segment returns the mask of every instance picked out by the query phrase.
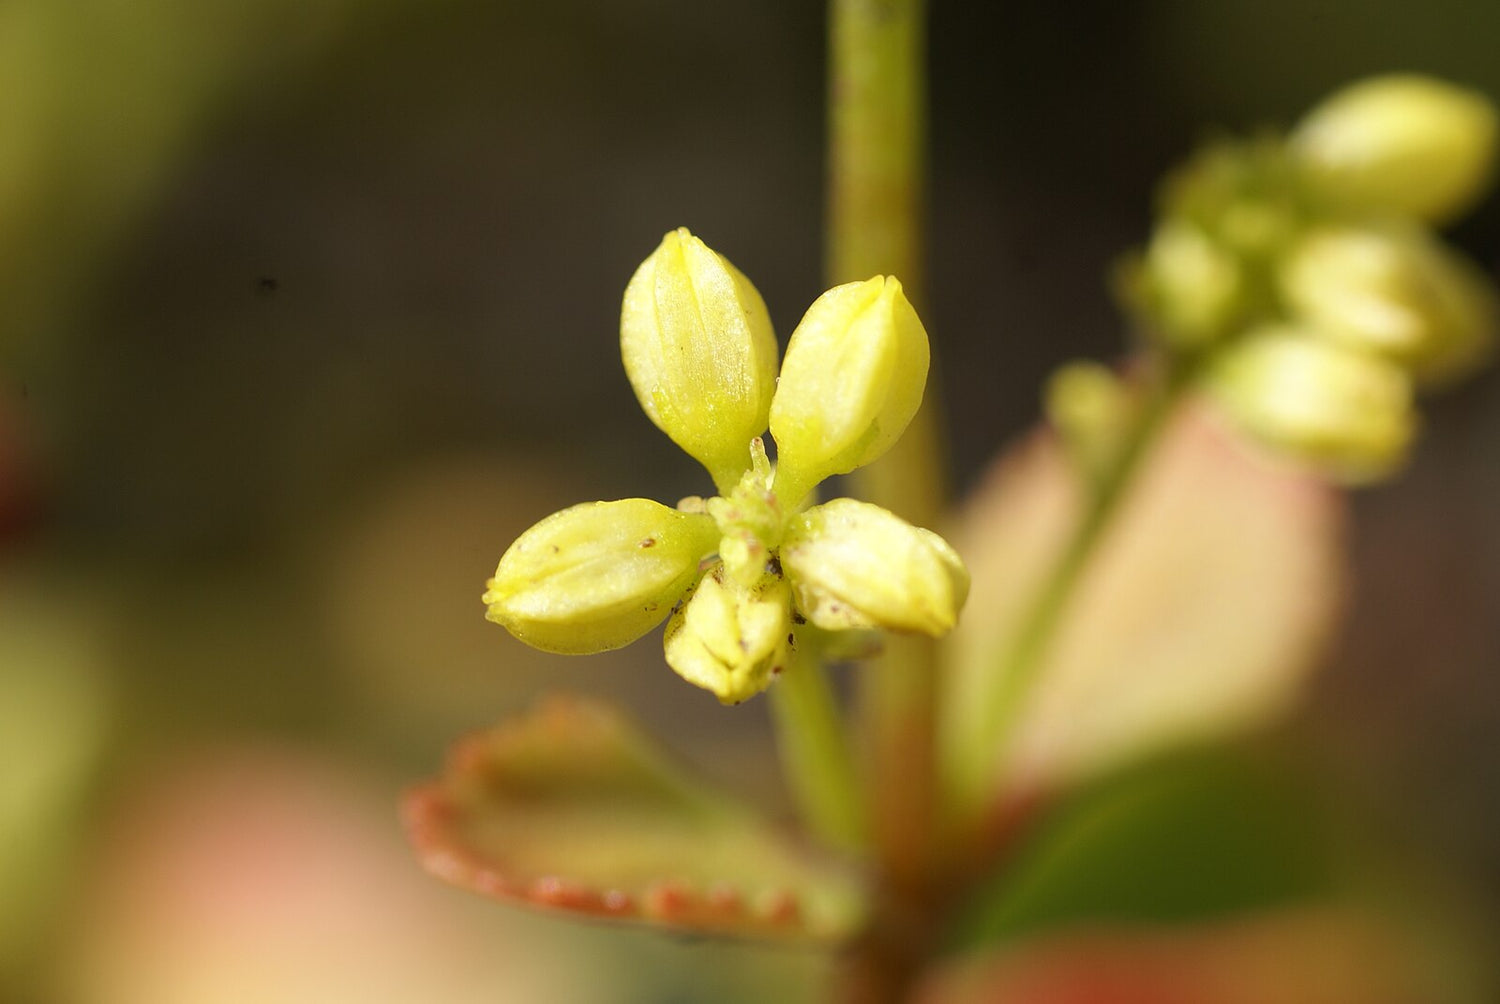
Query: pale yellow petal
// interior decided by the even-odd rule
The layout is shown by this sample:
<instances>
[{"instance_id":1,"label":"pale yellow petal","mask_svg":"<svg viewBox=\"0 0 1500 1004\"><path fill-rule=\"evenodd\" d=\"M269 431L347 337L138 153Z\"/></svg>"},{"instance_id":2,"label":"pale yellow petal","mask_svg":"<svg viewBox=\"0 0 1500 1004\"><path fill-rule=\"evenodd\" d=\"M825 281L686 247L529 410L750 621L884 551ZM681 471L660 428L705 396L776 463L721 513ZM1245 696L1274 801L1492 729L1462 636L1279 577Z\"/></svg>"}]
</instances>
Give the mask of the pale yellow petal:
<instances>
[{"instance_id":1,"label":"pale yellow petal","mask_svg":"<svg viewBox=\"0 0 1500 1004\"><path fill-rule=\"evenodd\" d=\"M868 464L886 452L905 430L921 403L930 364L927 332L896 279L879 276L864 282L846 284L827 291L810 307L790 339L768 421L779 451L775 489L786 505L793 506L822 479Z\"/></svg>"},{"instance_id":2,"label":"pale yellow petal","mask_svg":"<svg viewBox=\"0 0 1500 1004\"><path fill-rule=\"evenodd\" d=\"M756 585L746 589L719 565L706 574L668 624L663 645L668 664L687 681L714 693L723 704L736 704L764 690L785 666L791 641L790 597L785 581L779 576L766 576Z\"/></svg>"},{"instance_id":3,"label":"pale yellow petal","mask_svg":"<svg viewBox=\"0 0 1500 1004\"><path fill-rule=\"evenodd\" d=\"M488 617L531 646L557 653L590 653L619 648L644 635L664 619L698 574L700 561L714 550L718 539L717 527L708 515L682 513L643 498L620 501L585 503L551 515L528 530L505 552L482 600L488 605Z\"/></svg>"},{"instance_id":4,"label":"pale yellow petal","mask_svg":"<svg viewBox=\"0 0 1500 1004\"><path fill-rule=\"evenodd\" d=\"M1370 78L1340 90L1309 112L1289 140L1309 182L1327 199L1352 208L1389 212L1440 222L1451 219L1472 204L1486 188L1493 172L1498 124L1494 106L1484 95L1440 80L1409 74Z\"/></svg>"},{"instance_id":5,"label":"pale yellow petal","mask_svg":"<svg viewBox=\"0 0 1500 1004\"><path fill-rule=\"evenodd\" d=\"M621 350L626 373L641 405L650 419L681 447L709 470L721 492L729 490L750 465L749 442L765 431L774 390L778 348L765 305L752 284L727 261L682 227L667 234L630 280L621 307Z\"/></svg>"},{"instance_id":6,"label":"pale yellow petal","mask_svg":"<svg viewBox=\"0 0 1500 1004\"><path fill-rule=\"evenodd\" d=\"M781 563L791 581L798 609L816 626L831 630L877 627L939 636L953 628L968 593L968 573L955 551L936 533L907 523L881 507L850 499L837 499L798 514L790 523L781 552Z\"/></svg>"}]
</instances>

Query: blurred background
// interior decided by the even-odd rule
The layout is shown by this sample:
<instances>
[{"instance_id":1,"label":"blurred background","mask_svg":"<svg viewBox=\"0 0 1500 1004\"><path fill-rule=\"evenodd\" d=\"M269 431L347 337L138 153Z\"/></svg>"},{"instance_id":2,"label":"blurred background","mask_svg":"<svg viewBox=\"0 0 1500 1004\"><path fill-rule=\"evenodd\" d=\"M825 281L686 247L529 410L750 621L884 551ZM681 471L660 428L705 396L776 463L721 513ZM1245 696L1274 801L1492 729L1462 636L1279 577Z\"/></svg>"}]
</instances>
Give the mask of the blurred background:
<instances>
[{"instance_id":1,"label":"blurred background","mask_svg":"<svg viewBox=\"0 0 1500 1004\"><path fill-rule=\"evenodd\" d=\"M521 708L543 689L586 691L622 702L707 774L784 813L759 702L731 711L667 673L654 642L582 661L534 654L482 619L481 586L512 537L546 513L584 499L701 493L705 476L640 414L617 361L618 304L626 279L669 227L688 225L756 281L783 339L821 288L823 10L803 0L708 5L680 0L555 0L547 5L446 0L8 0L0 9L0 1000L70 1004L355 1001L717 1001L815 998L826 963L796 952L690 944L518 914L438 886L419 873L402 841L394 805L402 788L434 770L449 739ZM1286 124L1337 84L1373 71L1427 71L1500 96L1500 8L1459 0L932 5L930 273L923 313L935 341L956 492L975 484L990 457L1036 421L1041 379L1069 357L1118 357L1124 329L1103 281L1113 257L1146 235L1155 180L1206 134ZM1356 497L1350 547L1358 588L1340 647L1297 720L1267 743L1210 757L1135 830L1134 867L1162 867L1183 853L1149 835L1190 829L1207 790L1271 808L1225 863L1270 846L1253 898L1313 890L1355 858L1375 854L1481 945L1500 900L1500 374L1493 369L1430 405L1424 441L1406 477ZM1036 891L1001 912L1007 932L1047 919L1163 908L1105 884ZM1493 276L1500 261L1500 199L1492 199L1453 236Z\"/></svg>"}]
</instances>

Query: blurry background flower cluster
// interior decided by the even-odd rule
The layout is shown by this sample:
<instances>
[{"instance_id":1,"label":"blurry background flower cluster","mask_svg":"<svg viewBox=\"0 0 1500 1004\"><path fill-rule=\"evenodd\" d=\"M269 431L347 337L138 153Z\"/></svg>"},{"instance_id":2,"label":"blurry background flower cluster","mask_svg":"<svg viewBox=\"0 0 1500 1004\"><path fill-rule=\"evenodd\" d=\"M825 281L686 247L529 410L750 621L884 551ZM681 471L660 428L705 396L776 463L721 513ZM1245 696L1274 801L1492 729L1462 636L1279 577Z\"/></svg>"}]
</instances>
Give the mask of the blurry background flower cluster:
<instances>
[{"instance_id":1,"label":"blurry background flower cluster","mask_svg":"<svg viewBox=\"0 0 1500 1004\"><path fill-rule=\"evenodd\" d=\"M823 26L820 5L791 0L731 5L648 0L477 3L458 0L11 0L0 9L0 1000L44 1004L815 1000L827 962L806 952L689 943L515 913L438 886L419 873L402 841L394 804L453 736L523 708L542 688L587 691L618 700L707 774L785 812L758 703L732 710L677 682L651 644L579 662L532 652L484 620L479 595L503 548L537 518L581 498L674 497L702 490L700 473L638 413L618 362L618 299L633 268L670 226L689 225L756 279L782 337L821 288ZM1490 371L1431 404L1414 462L1400 481L1357 496L1348 548L1357 586L1335 655L1292 720L1269 738L1140 769L1088 792L1060 825L1077 827L975 923L1013 938L1116 918L1193 923L1218 911L1307 900L1361 862L1394 877L1387 891L1458 984L1484 986L1500 895L1500 373ZM1043 378L1065 358L1115 353L1123 324L1105 286L1110 261L1146 235L1155 181L1211 129L1284 125L1345 80L1391 69L1435 73L1500 97L1500 11L1463 0L1063 4L935 4L931 32L931 276L922 310L933 339L958 491L977 484L990 457L1037 421ZM1492 200L1450 235L1488 274L1500 264L1500 200Z\"/></svg>"}]
</instances>

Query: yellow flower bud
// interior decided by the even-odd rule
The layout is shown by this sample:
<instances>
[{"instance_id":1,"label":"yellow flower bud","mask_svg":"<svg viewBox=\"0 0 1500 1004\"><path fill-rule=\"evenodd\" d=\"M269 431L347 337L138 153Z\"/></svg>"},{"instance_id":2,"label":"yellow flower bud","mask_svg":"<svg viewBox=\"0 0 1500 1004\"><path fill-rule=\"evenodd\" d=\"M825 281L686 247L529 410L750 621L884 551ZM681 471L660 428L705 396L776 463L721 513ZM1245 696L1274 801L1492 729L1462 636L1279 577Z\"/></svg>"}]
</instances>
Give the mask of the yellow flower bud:
<instances>
[{"instance_id":1,"label":"yellow flower bud","mask_svg":"<svg viewBox=\"0 0 1500 1004\"><path fill-rule=\"evenodd\" d=\"M1467 263L1416 228L1392 226L1379 227L1329 226L1311 230L1290 250L1280 269L1279 280L1285 302L1294 316L1322 334L1356 348L1374 351L1403 365L1423 381L1454 376L1477 365L1492 341L1495 318L1494 295L1487 282Z\"/></svg>"},{"instance_id":2,"label":"yellow flower bud","mask_svg":"<svg viewBox=\"0 0 1500 1004\"><path fill-rule=\"evenodd\" d=\"M745 587L724 572L722 565L716 565L701 581L667 623L664 645L667 663L685 680L714 693L723 704L736 704L764 690L786 664L791 643L790 593L783 578L767 574L753 587Z\"/></svg>"},{"instance_id":3,"label":"yellow flower bud","mask_svg":"<svg viewBox=\"0 0 1500 1004\"><path fill-rule=\"evenodd\" d=\"M1410 381L1400 368L1379 356L1356 351L1288 327L1264 327L1227 350L1207 378L1209 389L1231 416L1248 434L1317 468L1329 476L1348 483L1365 483L1385 477L1401 464L1417 427Z\"/></svg>"},{"instance_id":4,"label":"yellow flower bud","mask_svg":"<svg viewBox=\"0 0 1500 1004\"><path fill-rule=\"evenodd\" d=\"M1258 261L1271 254L1296 229L1303 214L1300 187L1282 141L1267 134L1244 140L1221 140L1205 145L1187 162L1168 176L1158 197L1168 227L1191 226L1209 237L1215 246L1243 260Z\"/></svg>"},{"instance_id":5,"label":"yellow flower bud","mask_svg":"<svg viewBox=\"0 0 1500 1004\"><path fill-rule=\"evenodd\" d=\"M580 504L551 515L522 534L504 554L482 600L488 605L487 618L505 627L520 640L545 651L573 654L600 652L628 645L660 623L698 574L700 561L713 552L718 540L718 529L708 515L681 513L646 499Z\"/></svg>"},{"instance_id":6,"label":"yellow flower bud","mask_svg":"<svg viewBox=\"0 0 1500 1004\"><path fill-rule=\"evenodd\" d=\"M1176 348L1195 349L1222 336L1243 307L1245 293L1241 267L1234 254L1210 238L1201 228L1185 221L1170 220L1157 229L1140 266L1141 297L1153 329Z\"/></svg>"},{"instance_id":7,"label":"yellow flower bud","mask_svg":"<svg viewBox=\"0 0 1500 1004\"><path fill-rule=\"evenodd\" d=\"M784 504L793 508L823 478L853 470L878 458L900 437L921 404L929 365L927 333L896 278L878 276L867 281L841 285L824 293L812 304L790 339L768 421L779 452L774 488Z\"/></svg>"},{"instance_id":8,"label":"yellow flower bud","mask_svg":"<svg viewBox=\"0 0 1500 1004\"><path fill-rule=\"evenodd\" d=\"M1442 342L1409 363L1417 382L1427 387L1445 384L1469 374L1488 361L1495 347L1497 329L1500 329L1500 306L1491 278L1468 260L1439 246L1438 251L1443 260L1442 279L1436 286L1447 322Z\"/></svg>"},{"instance_id":9,"label":"yellow flower bud","mask_svg":"<svg viewBox=\"0 0 1500 1004\"><path fill-rule=\"evenodd\" d=\"M781 550L781 564L791 580L796 607L816 626L829 630L878 627L940 636L953 627L968 593L969 574L953 548L936 533L909 524L880 506L841 498L803 511L791 520Z\"/></svg>"},{"instance_id":10,"label":"yellow flower bud","mask_svg":"<svg viewBox=\"0 0 1500 1004\"><path fill-rule=\"evenodd\" d=\"M1442 81L1416 75L1392 75L1368 79L1341 90L1310 111L1289 139L1315 192L1342 206L1402 214L1439 222L1453 218L1477 199L1490 177L1498 130L1495 109L1484 95Z\"/></svg>"},{"instance_id":11,"label":"yellow flower bud","mask_svg":"<svg viewBox=\"0 0 1500 1004\"><path fill-rule=\"evenodd\" d=\"M652 421L683 449L707 468L722 493L731 490L750 463L748 442L765 431L776 377L777 345L765 305L756 289L736 268L683 228L666 234L660 245L640 266L628 284L622 304L621 345L625 369L640 404Z\"/></svg>"},{"instance_id":12,"label":"yellow flower bud","mask_svg":"<svg viewBox=\"0 0 1500 1004\"><path fill-rule=\"evenodd\" d=\"M1121 446L1122 438L1130 425L1135 403L1129 390L1112 370L1098 363L1079 361L1067 364L1055 372L1047 382L1045 393L1046 414L1059 436L1071 460L1089 477L1097 477L1107 469Z\"/></svg>"}]
</instances>

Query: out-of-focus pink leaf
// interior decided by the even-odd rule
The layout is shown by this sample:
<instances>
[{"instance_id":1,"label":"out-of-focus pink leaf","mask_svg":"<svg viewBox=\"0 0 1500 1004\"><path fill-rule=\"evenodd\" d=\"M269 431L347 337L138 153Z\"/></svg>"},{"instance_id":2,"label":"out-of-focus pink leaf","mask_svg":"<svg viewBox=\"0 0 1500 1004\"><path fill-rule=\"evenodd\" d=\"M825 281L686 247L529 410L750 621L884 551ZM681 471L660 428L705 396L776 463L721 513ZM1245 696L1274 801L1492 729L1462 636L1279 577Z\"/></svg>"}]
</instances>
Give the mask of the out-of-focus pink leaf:
<instances>
[{"instance_id":1,"label":"out-of-focus pink leaf","mask_svg":"<svg viewBox=\"0 0 1500 1004\"><path fill-rule=\"evenodd\" d=\"M619 987L619 976L604 958L577 965L579 945L517 917L472 911L419 874L391 825L387 785L319 756L263 743L185 750L175 759L138 772L115 794L91 859L78 869L71 923L56 960L57 998L78 1004L438 1004L488 1004L519 1001L594 1004Z\"/></svg>"},{"instance_id":2,"label":"out-of-focus pink leaf","mask_svg":"<svg viewBox=\"0 0 1500 1004\"><path fill-rule=\"evenodd\" d=\"M1319 1004L1440 1004L1457 999L1422 950L1388 923L1352 912L1308 911L1272 915L1215 927L1165 931L1107 931L1062 935L953 963L934 973L917 998L919 1004Z\"/></svg>"},{"instance_id":3,"label":"out-of-focus pink leaf","mask_svg":"<svg viewBox=\"0 0 1500 1004\"><path fill-rule=\"evenodd\" d=\"M952 758L986 758L1003 772L998 782L1009 791L1053 788L1175 742L1214 738L1257 725L1287 709L1332 632L1342 596L1342 503L1335 492L1308 477L1270 466L1242 450L1210 415L1189 407L1164 430L1080 581L1036 684L1027 696L1007 740L985 732L981 711L1004 681L999 676L1006 651L1080 508L1078 483L1054 437L1039 433L1004 458L967 507L956 543L974 577L965 615L946 650L949 687L944 737Z\"/></svg>"},{"instance_id":4,"label":"out-of-focus pink leaf","mask_svg":"<svg viewBox=\"0 0 1500 1004\"><path fill-rule=\"evenodd\" d=\"M458 742L441 777L409 793L404 810L410 837L426 870L447 882L503 900L600 919L635 921L694 932L834 944L855 929L862 914L861 886L838 863L820 859L734 803L697 786L614 710L578 699L552 698L524 717Z\"/></svg>"}]
</instances>

